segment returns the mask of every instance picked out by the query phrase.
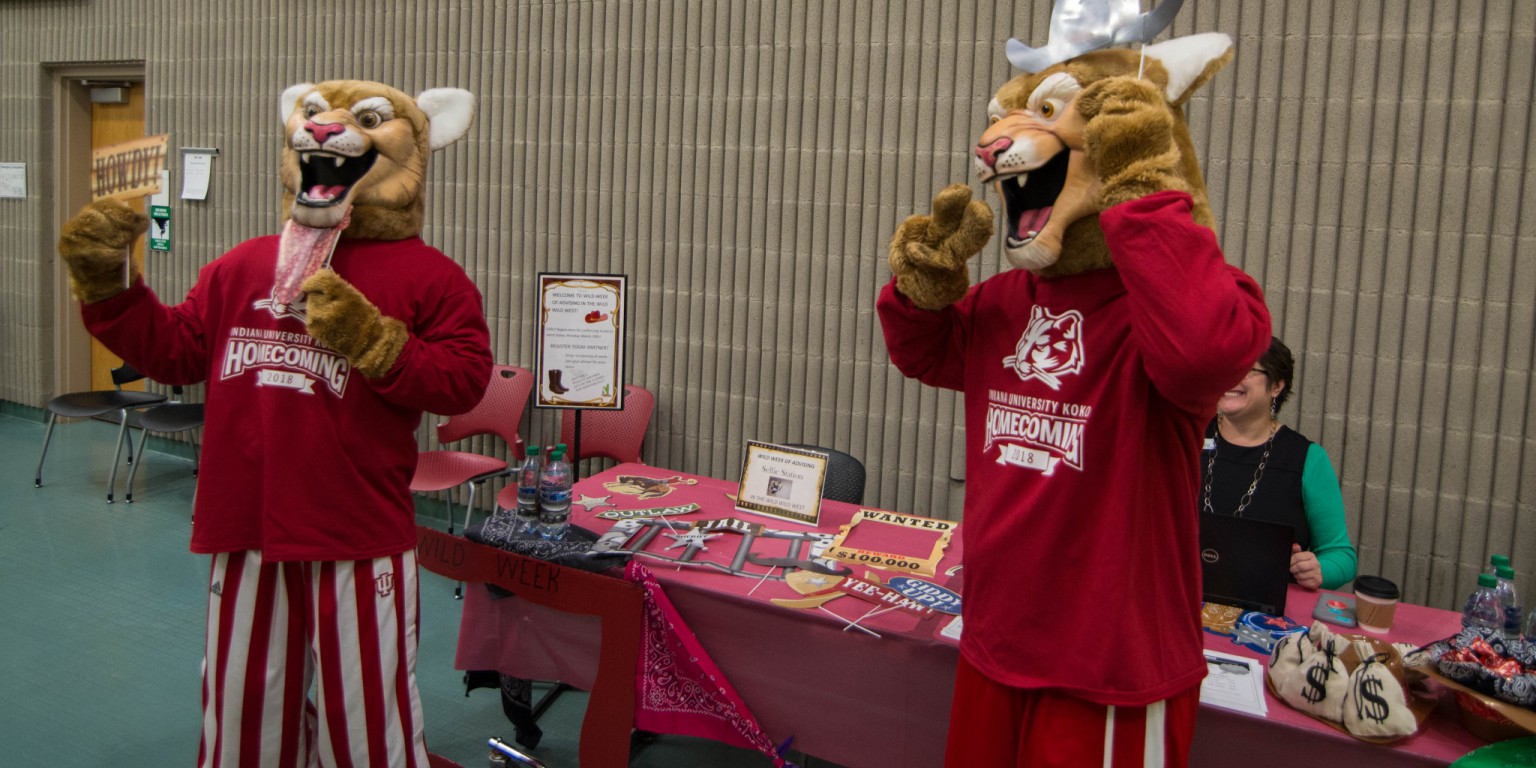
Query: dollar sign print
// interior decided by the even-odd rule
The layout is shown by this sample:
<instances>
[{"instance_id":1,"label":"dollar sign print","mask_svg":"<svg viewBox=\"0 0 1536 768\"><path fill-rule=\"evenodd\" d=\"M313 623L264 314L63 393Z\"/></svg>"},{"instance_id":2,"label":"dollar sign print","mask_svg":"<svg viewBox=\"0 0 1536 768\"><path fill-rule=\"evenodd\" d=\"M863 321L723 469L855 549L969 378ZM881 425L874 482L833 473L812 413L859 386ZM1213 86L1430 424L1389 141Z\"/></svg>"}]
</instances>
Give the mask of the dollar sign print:
<instances>
[{"instance_id":1,"label":"dollar sign print","mask_svg":"<svg viewBox=\"0 0 1536 768\"><path fill-rule=\"evenodd\" d=\"M1326 683L1331 670L1323 664L1315 664L1307 670L1307 681L1308 687L1302 694L1303 698L1310 703L1316 704L1324 699L1326 694Z\"/></svg>"},{"instance_id":2,"label":"dollar sign print","mask_svg":"<svg viewBox=\"0 0 1536 768\"><path fill-rule=\"evenodd\" d=\"M1358 718L1371 720L1379 724L1384 722L1388 716L1390 708L1388 704L1380 694L1383 684L1380 678L1368 675L1360 675L1356 684L1355 695L1356 714Z\"/></svg>"}]
</instances>

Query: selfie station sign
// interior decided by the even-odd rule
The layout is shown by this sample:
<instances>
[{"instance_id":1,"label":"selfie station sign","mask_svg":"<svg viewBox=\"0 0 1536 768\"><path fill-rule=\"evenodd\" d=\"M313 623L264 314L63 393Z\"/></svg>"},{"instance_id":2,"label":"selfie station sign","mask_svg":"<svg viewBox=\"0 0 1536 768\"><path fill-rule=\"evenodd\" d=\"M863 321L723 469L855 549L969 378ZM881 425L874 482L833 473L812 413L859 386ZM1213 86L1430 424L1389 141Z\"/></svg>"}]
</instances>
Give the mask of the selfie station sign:
<instances>
[{"instance_id":1,"label":"selfie station sign","mask_svg":"<svg viewBox=\"0 0 1536 768\"><path fill-rule=\"evenodd\" d=\"M815 526L819 523L821 497L829 456L824 453L753 441L749 441L736 501L736 509L785 521Z\"/></svg>"},{"instance_id":2,"label":"selfie station sign","mask_svg":"<svg viewBox=\"0 0 1536 768\"><path fill-rule=\"evenodd\" d=\"M536 407L618 410L623 408L623 381L626 276L540 273L539 281Z\"/></svg>"}]
</instances>

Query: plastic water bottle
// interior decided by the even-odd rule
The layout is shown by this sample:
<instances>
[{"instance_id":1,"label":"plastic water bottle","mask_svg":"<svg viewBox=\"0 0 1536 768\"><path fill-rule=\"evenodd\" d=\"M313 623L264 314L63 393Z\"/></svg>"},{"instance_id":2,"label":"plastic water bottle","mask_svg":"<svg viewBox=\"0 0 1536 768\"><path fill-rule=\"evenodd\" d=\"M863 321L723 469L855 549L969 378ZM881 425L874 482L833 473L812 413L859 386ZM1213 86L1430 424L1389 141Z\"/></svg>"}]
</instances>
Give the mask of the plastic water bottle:
<instances>
[{"instance_id":1,"label":"plastic water bottle","mask_svg":"<svg viewBox=\"0 0 1536 768\"><path fill-rule=\"evenodd\" d=\"M517 531L531 533L535 531L540 515L539 488L542 465L539 446L528 446L525 460L518 468L516 477L517 487L517 507L516 511Z\"/></svg>"},{"instance_id":2,"label":"plastic water bottle","mask_svg":"<svg viewBox=\"0 0 1536 768\"><path fill-rule=\"evenodd\" d=\"M570 465L564 461L563 453L557 446L540 476L539 489L539 512L538 533L543 539L562 540L567 532L572 490L572 473Z\"/></svg>"},{"instance_id":3,"label":"plastic water bottle","mask_svg":"<svg viewBox=\"0 0 1536 768\"><path fill-rule=\"evenodd\" d=\"M1494 575L1485 573L1478 576L1478 588L1469 596L1462 614L1462 627L1481 627L1503 632L1505 619L1503 609L1497 593L1498 581Z\"/></svg>"},{"instance_id":4,"label":"plastic water bottle","mask_svg":"<svg viewBox=\"0 0 1536 768\"><path fill-rule=\"evenodd\" d=\"M1500 601L1504 616L1503 631L1506 639L1511 640L1517 639L1521 632L1522 611L1513 581L1515 573L1510 566L1497 566L1497 584L1495 591Z\"/></svg>"}]
</instances>

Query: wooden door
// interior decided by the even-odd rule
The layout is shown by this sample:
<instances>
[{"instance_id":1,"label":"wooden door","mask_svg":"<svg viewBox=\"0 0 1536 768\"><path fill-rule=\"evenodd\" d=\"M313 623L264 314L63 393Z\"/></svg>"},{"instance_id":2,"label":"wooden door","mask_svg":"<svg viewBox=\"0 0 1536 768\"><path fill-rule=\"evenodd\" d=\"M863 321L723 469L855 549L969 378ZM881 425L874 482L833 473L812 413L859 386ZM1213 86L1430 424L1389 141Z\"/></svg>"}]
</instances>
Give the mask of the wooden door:
<instances>
[{"instance_id":1,"label":"wooden door","mask_svg":"<svg viewBox=\"0 0 1536 768\"><path fill-rule=\"evenodd\" d=\"M96 149L144 137L144 83L134 82L125 89L129 95L125 103L91 103L91 148ZM111 370L122 364L122 360L95 339L91 339L91 389L112 389ZM141 236L133 245L130 257L142 268L144 264L144 240ZM137 197L126 201L141 213L145 213L145 198ZM143 381L125 385L125 389L143 389Z\"/></svg>"}]
</instances>

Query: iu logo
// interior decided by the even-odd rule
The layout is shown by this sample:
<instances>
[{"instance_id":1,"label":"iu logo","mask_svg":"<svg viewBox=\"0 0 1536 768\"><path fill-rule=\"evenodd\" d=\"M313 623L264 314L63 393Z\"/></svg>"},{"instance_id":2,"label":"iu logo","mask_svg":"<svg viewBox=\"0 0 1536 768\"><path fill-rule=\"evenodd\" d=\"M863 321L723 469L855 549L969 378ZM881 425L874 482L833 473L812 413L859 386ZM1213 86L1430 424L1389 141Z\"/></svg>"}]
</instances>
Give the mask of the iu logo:
<instances>
[{"instance_id":1,"label":"iu logo","mask_svg":"<svg viewBox=\"0 0 1536 768\"><path fill-rule=\"evenodd\" d=\"M377 594L382 598L386 598L391 595L394 589L395 574L391 572L382 574L376 577L375 581Z\"/></svg>"},{"instance_id":2,"label":"iu logo","mask_svg":"<svg viewBox=\"0 0 1536 768\"><path fill-rule=\"evenodd\" d=\"M1079 373L1083 368L1082 315L1074 309L1059 315L1054 314L1036 304L1032 309L1031 318L1016 346L1015 354L1004 358L1003 365L1010 368L1024 381L1038 379L1056 391L1062 387L1061 377Z\"/></svg>"}]
</instances>

